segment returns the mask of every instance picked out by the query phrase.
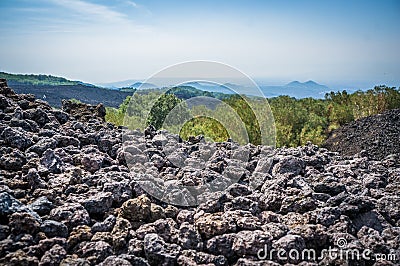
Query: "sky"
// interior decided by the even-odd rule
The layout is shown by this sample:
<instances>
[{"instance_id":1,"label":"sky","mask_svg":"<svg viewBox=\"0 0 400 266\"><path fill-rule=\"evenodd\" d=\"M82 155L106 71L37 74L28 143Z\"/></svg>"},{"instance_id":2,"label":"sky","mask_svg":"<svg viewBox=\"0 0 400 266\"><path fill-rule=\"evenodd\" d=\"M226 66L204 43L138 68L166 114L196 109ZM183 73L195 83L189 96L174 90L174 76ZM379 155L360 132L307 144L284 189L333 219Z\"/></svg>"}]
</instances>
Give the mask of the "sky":
<instances>
[{"instance_id":1,"label":"sky","mask_svg":"<svg viewBox=\"0 0 400 266\"><path fill-rule=\"evenodd\" d=\"M73 0L0 0L2 19L0 26L0 72L50 74L91 83L99 83L133 79L145 79L164 68L177 63L194 60L209 60L229 64L264 84L273 85L296 80L302 81L313 80L332 87L369 87L380 84L400 87L400 1L328 1L271 1L205 0L199 1L111 0L107 1Z\"/></svg>"}]
</instances>

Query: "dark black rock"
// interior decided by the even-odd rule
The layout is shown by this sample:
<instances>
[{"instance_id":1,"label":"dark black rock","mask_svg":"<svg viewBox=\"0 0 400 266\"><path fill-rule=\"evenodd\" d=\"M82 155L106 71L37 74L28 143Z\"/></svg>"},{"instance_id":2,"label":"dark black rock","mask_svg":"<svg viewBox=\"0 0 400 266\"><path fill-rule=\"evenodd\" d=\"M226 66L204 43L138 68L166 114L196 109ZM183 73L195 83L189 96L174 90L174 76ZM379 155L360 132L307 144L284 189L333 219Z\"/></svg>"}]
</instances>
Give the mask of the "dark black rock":
<instances>
[{"instance_id":1,"label":"dark black rock","mask_svg":"<svg viewBox=\"0 0 400 266\"><path fill-rule=\"evenodd\" d=\"M34 211L40 215L44 215L49 214L49 213L53 207L54 207L52 202L48 200L49 199L45 196L41 196L43 197L40 197L30 204L29 207Z\"/></svg>"},{"instance_id":2,"label":"dark black rock","mask_svg":"<svg viewBox=\"0 0 400 266\"><path fill-rule=\"evenodd\" d=\"M68 229L63 223L51 220L45 220L41 225L41 231L43 231L46 235L46 236L50 238L55 237L60 237L64 238L68 237Z\"/></svg>"},{"instance_id":3,"label":"dark black rock","mask_svg":"<svg viewBox=\"0 0 400 266\"><path fill-rule=\"evenodd\" d=\"M43 154L43 155L40 160L40 163L50 172L56 174L60 174L63 170L63 163L61 159L53 152L55 151L51 149L47 149Z\"/></svg>"},{"instance_id":4,"label":"dark black rock","mask_svg":"<svg viewBox=\"0 0 400 266\"><path fill-rule=\"evenodd\" d=\"M343 155L350 156L365 151L365 153L369 158L377 160L382 160L388 155L400 153L400 126L400 109L393 110L387 111L385 113L359 119L335 130L331 134L324 144L324 147L328 148L329 150L336 151Z\"/></svg>"},{"instance_id":5,"label":"dark black rock","mask_svg":"<svg viewBox=\"0 0 400 266\"><path fill-rule=\"evenodd\" d=\"M33 144L32 140L27 136L28 134L21 128L19 131L18 128L6 127L8 128L4 129L1 135L5 142L7 144L11 147L17 148L20 150L24 150Z\"/></svg>"}]
</instances>

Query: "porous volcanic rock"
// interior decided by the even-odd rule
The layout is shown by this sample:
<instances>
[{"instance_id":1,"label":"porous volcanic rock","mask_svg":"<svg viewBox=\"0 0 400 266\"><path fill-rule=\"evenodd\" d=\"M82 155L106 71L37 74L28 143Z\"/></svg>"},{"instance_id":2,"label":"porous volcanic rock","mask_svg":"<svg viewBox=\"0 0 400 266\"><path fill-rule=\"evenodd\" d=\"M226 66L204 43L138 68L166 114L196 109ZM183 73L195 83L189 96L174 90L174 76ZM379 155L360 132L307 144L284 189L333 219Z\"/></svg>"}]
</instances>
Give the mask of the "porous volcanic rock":
<instances>
[{"instance_id":1,"label":"porous volcanic rock","mask_svg":"<svg viewBox=\"0 0 400 266\"><path fill-rule=\"evenodd\" d=\"M320 257L324 249L341 247L361 251L368 249L373 253L396 254L398 259L384 262L362 258L350 261L348 265L400 265L400 156L394 155L377 160L365 151L346 158L310 143L303 147L275 149L252 145L240 146L231 142L212 144L199 137L187 142L178 139L171 147L171 153L167 154L160 148L177 136L150 127L143 133L135 131L128 135L129 147L125 150L122 144L124 129L104 122L104 107L63 102L63 110L54 110L46 103L30 95L16 94L8 87L5 79L0 82L0 265L285 265L342 265L347 262L339 257ZM145 192L136 177L141 170L159 182L194 184L215 180L216 185L229 185L216 197L207 197L199 206L185 207L170 205ZM271 249L300 254L304 249L314 249L318 257L284 258ZM237 147L241 154L250 154L242 165L234 160L232 145ZM390 136L379 138L388 147L396 148L399 143ZM226 171L231 177L239 177L239 181L232 183L222 174ZM189 195L167 190L168 197ZM137 165L129 165L129 155L136 159ZM382 131L389 125L379 124ZM388 114L394 117L398 110Z\"/></svg>"}]
</instances>

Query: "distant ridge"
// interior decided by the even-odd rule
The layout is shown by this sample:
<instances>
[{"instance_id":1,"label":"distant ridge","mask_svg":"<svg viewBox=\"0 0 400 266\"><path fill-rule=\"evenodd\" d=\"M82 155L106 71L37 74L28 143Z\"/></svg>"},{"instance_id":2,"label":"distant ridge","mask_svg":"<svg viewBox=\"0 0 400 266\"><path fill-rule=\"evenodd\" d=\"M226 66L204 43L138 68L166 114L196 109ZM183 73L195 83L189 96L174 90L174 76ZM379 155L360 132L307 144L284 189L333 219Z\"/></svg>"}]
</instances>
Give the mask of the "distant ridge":
<instances>
[{"instance_id":1,"label":"distant ridge","mask_svg":"<svg viewBox=\"0 0 400 266\"><path fill-rule=\"evenodd\" d=\"M232 85L227 83L222 85L221 85L209 82L186 82L188 83L184 83L184 85L193 87L199 90L213 92L228 94L233 94L232 90L230 89L230 85Z\"/></svg>"},{"instance_id":2,"label":"distant ridge","mask_svg":"<svg viewBox=\"0 0 400 266\"><path fill-rule=\"evenodd\" d=\"M306 88L317 88L330 89L327 86L316 83L315 81L310 80L303 83L302 83L298 81L293 81L283 86L289 87Z\"/></svg>"},{"instance_id":3,"label":"distant ridge","mask_svg":"<svg viewBox=\"0 0 400 266\"><path fill-rule=\"evenodd\" d=\"M127 96L131 95L131 93L98 87L92 84L86 83L79 81L72 81L65 78L50 75L22 74L15 74L3 72L0 72L0 78L5 78L7 81L9 86L13 88L16 93L33 94L39 99L46 101L53 107L61 107L61 101L64 99L76 99L85 103L94 104L104 103L107 106L118 107Z\"/></svg>"},{"instance_id":4,"label":"distant ridge","mask_svg":"<svg viewBox=\"0 0 400 266\"><path fill-rule=\"evenodd\" d=\"M305 82L294 81L282 86L260 86L261 89L265 96L269 98L272 97L276 97L282 95L287 95L291 97L300 98L306 98L310 97L315 98L323 98L326 93L332 91L329 87L317 83L316 81L309 80Z\"/></svg>"},{"instance_id":5,"label":"distant ridge","mask_svg":"<svg viewBox=\"0 0 400 266\"><path fill-rule=\"evenodd\" d=\"M14 84L37 85L48 85L52 86L67 85L79 85L94 86L94 85L86 83L79 81L74 81L66 79L66 78L49 75L39 74L17 74L2 72L0 72L0 78L2 78L14 83Z\"/></svg>"},{"instance_id":6,"label":"distant ridge","mask_svg":"<svg viewBox=\"0 0 400 266\"><path fill-rule=\"evenodd\" d=\"M332 91L329 87L317 83L317 82L310 80L305 82L293 81L285 85L279 86L269 86L259 85L260 88L265 97L269 98L278 96L283 95L287 95L291 97L300 98L305 98L309 97L318 98L323 98L326 93ZM200 90L206 91L223 93L228 94L234 94L236 90L239 93L243 93L247 92L246 87L231 83L228 83L221 85L204 83L200 82L190 82L185 84L193 87Z\"/></svg>"},{"instance_id":7,"label":"distant ridge","mask_svg":"<svg viewBox=\"0 0 400 266\"><path fill-rule=\"evenodd\" d=\"M269 98L284 95L296 98L306 98L310 97L315 98L324 98L325 94L333 90L328 87L328 86L320 84L313 80L309 80L302 82L296 80L283 85L277 85L271 86L257 83L265 97ZM190 86L199 90L227 94L235 94L236 92L240 94L245 94L252 91L245 87L234 83L217 84L209 82L199 81L190 81L180 85ZM136 80L127 80L119 82L109 83L108 82L106 87L126 91L132 91L135 89L153 89L161 86L159 86L149 83L143 82ZM117 85L122 85L124 86L114 87ZM164 85L168 87L168 84Z\"/></svg>"},{"instance_id":8,"label":"distant ridge","mask_svg":"<svg viewBox=\"0 0 400 266\"><path fill-rule=\"evenodd\" d=\"M35 85L52 86L75 85L82 85L82 88L86 87L89 88L103 88L127 92L133 92L138 89L142 90L159 88L161 87L154 84L132 79L108 83L100 83L96 85L91 84L80 81L74 81L64 78L50 75L20 74L13 74L4 72L0 72L0 78L4 78L14 85ZM296 98L306 98L310 97L315 98L324 98L325 94L332 91L329 87L318 83L312 80L302 82L295 80L284 85L278 86L273 86L258 84L265 97L270 98L285 95ZM220 84L216 84L208 82L191 81L181 85L190 86L199 90L218 93L229 94L235 94L235 92L242 94L251 94L251 90L247 90L247 88L233 83Z\"/></svg>"},{"instance_id":9,"label":"distant ridge","mask_svg":"<svg viewBox=\"0 0 400 266\"><path fill-rule=\"evenodd\" d=\"M143 82L136 82L132 84L128 86L128 87L136 89L151 89L158 88L158 86L154 84Z\"/></svg>"},{"instance_id":10,"label":"distant ridge","mask_svg":"<svg viewBox=\"0 0 400 266\"><path fill-rule=\"evenodd\" d=\"M126 87L128 87L132 84L138 81L136 80L131 79L127 80L113 82L101 83L96 83L97 86L110 89L118 89Z\"/></svg>"},{"instance_id":11,"label":"distant ridge","mask_svg":"<svg viewBox=\"0 0 400 266\"><path fill-rule=\"evenodd\" d=\"M298 81L293 81L285 85L288 86L299 86L300 85L301 87L302 83Z\"/></svg>"}]
</instances>

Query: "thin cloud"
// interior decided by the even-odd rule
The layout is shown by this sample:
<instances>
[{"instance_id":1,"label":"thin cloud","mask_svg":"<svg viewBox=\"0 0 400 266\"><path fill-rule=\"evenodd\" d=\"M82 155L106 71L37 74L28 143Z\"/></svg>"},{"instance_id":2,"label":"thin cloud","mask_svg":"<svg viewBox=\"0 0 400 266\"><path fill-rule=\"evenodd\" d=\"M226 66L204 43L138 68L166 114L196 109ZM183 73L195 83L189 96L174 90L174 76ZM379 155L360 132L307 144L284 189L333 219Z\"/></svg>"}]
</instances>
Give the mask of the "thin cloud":
<instances>
[{"instance_id":1,"label":"thin cloud","mask_svg":"<svg viewBox=\"0 0 400 266\"><path fill-rule=\"evenodd\" d=\"M72 10L81 14L92 18L93 19L98 19L110 21L115 22L130 22L126 14L118 12L114 10L107 6L92 3L81 0L52 0L53 3L68 9Z\"/></svg>"},{"instance_id":2,"label":"thin cloud","mask_svg":"<svg viewBox=\"0 0 400 266\"><path fill-rule=\"evenodd\" d=\"M134 8L147 14L148 15L152 15L152 12L143 5L130 0L125 0L127 1L122 2L126 5Z\"/></svg>"},{"instance_id":3,"label":"thin cloud","mask_svg":"<svg viewBox=\"0 0 400 266\"><path fill-rule=\"evenodd\" d=\"M136 8L138 8L138 4L135 2L127 0L128 1L125 1L126 4Z\"/></svg>"}]
</instances>

